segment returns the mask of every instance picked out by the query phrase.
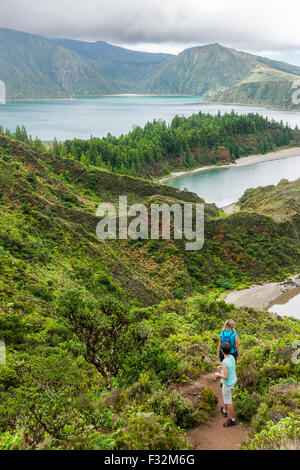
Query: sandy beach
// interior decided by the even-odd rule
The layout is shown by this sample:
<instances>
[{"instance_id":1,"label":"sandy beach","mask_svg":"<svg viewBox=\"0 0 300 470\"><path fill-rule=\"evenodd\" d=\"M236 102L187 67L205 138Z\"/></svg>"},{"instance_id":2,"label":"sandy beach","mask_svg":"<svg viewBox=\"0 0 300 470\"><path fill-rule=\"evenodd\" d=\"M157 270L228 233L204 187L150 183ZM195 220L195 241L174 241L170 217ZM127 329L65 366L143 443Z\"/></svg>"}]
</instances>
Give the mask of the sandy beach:
<instances>
[{"instance_id":1,"label":"sandy beach","mask_svg":"<svg viewBox=\"0 0 300 470\"><path fill-rule=\"evenodd\" d=\"M281 159L290 157L295 156L300 156L300 147L293 147L286 149L282 149L278 151L265 154L261 155L253 155L239 158L235 163L231 163L226 165L216 165L206 166L186 171L174 172L169 176L159 180L158 182L162 183L171 179L176 178L181 176L195 173L212 169L217 169L235 167L241 167L248 166L268 161Z\"/></svg>"},{"instance_id":2,"label":"sandy beach","mask_svg":"<svg viewBox=\"0 0 300 470\"><path fill-rule=\"evenodd\" d=\"M277 298L283 294L300 286L300 275L294 275L284 282L276 283L266 283L262 285L255 285L247 289L231 292L224 299L226 303L233 304L237 307L244 307L246 306L254 308L267 310Z\"/></svg>"}]
</instances>

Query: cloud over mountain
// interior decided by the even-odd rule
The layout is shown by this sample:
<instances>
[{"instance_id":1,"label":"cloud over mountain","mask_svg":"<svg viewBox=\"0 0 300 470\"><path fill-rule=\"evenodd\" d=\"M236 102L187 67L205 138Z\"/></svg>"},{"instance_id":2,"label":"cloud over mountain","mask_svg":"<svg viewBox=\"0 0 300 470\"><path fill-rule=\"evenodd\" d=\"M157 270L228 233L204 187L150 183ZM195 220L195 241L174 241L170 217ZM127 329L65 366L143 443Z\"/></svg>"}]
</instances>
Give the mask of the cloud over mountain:
<instances>
[{"instance_id":1,"label":"cloud over mountain","mask_svg":"<svg viewBox=\"0 0 300 470\"><path fill-rule=\"evenodd\" d=\"M241 2L237 0L212 0L208 2L200 2L196 0L153 0L147 3L140 0L86 0L82 2L71 0L53 0L49 1L31 0L0 0L0 26L50 36L68 37L87 40L106 40L117 44L132 45L145 43L152 44L165 44L170 43L183 45L202 44L216 41L232 47L261 52L266 50L273 51L300 49L300 40L299 31L300 4L298 0L287 0L283 3L266 0L245 0Z\"/></svg>"}]
</instances>

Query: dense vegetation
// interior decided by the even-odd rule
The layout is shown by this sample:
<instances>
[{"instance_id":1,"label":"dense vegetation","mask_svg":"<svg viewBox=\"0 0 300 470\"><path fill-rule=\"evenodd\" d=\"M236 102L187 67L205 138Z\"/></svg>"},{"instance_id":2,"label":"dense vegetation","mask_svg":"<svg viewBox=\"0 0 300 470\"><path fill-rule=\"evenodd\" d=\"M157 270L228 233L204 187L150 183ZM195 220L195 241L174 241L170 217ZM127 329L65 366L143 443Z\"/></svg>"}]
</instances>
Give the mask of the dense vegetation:
<instances>
[{"instance_id":1,"label":"dense vegetation","mask_svg":"<svg viewBox=\"0 0 300 470\"><path fill-rule=\"evenodd\" d=\"M181 241L144 240L100 242L95 235L97 205L103 201L116 202L119 194L127 195L130 202L201 202L195 194L89 166L76 160L47 153L38 140L31 142L25 134L25 129L16 129L20 141L0 135L0 338L7 346L7 366L0 365L0 449L189 449L186 430L206 421L215 410L216 400L209 387L200 390L197 408L180 395L178 385L190 382L215 366L219 331L226 318L236 319L240 335L242 355L238 372L240 379L235 398L239 417L249 421L255 433L245 448L268 448L293 447L299 437L298 419L299 397L297 386L300 368L291 361L292 344L300 334L299 321L249 309L237 309L215 300L225 289L261 279L282 278L300 267L299 232L299 211L292 212L281 222L263 213L257 213L249 206L238 213L227 217L213 205L206 205L206 242L202 252L186 254ZM278 439L284 425L288 430L283 440ZM293 191L295 200L299 201L299 191ZM279 187L283 201L285 189ZM289 131L282 127L282 135Z\"/></svg>"},{"instance_id":2,"label":"dense vegetation","mask_svg":"<svg viewBox=\"0 0 300 470\"><path fill-rule=\"evenodd\" d=\"M281 180L277 186L271 185L247 190L239 201L239 205L241 209L266 215L271 216L274 220L283 222L297 216L300 211L300 200L298 195L300 190L300 179L290 182L287 180Z\"/></svg>"},{"instance_id":3,"label":"dense vegetation","mask_svg":"<svg viewBox=\"0 0 300 470\"><path fill-rule=\"evenodd\" d=\"M188 117L175 116L169 126L163 121L148 122L143 128L137 126L130 132L117 138L109 134L103 138L92 137L88 140L68 140L61 144L54 140L53 153L60 156L74 158L82 163L108 169L117 173L135 176L161 176L175 169L198 167L207 164L233 163L239 156L257 153L263 154L281 147L294 145L300 142L300 132L292 129L282 123L272 122L258 114L237 115L233 110L230 114L218 115L205 114L201 112Z\"/></svg>"},{"instance_id":4,"label":"dense vegetation","mask_svg":"<svg viewBox=\"0 0 300 470\"><path fill-rule=\"evenodd\" d=\"M258 105L264 104L264 106L279 109L300 109L300 105L293 104L292 98L292 94L295 91L292 87L292 81L265 81L249 82L240 84L227 90L223 90L218 92L211 97L211 101L222 103Z\"/></svg>"}]
</instances>

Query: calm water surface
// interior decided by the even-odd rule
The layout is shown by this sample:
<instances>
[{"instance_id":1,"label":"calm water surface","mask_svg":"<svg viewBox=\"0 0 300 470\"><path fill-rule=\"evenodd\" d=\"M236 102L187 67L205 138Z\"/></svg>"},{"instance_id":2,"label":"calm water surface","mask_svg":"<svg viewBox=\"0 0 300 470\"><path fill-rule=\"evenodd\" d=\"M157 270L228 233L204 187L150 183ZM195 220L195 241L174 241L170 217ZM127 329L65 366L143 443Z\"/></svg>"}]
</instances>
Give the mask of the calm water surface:
<instances>
[{"instance_id":1,"label":"calm water surface","mask_svg":"<svg viewBox=\"0 0 300 470\"><path fill-rule=\"evenodd\" d=\"M204 198L207 203L214 203L219 207L223 207L237 201L244 193L246 189L273 184L277 184L281 179L285 178L291 181L300 177L300 154L299 156L264 162L242 167L236 167L215 169L181 176L168 181L164 183L176 187L182 190L186 188Z\"/></svg>"},{"instance_id":2,"label":"calm water surface","mask_svg":"<svg viewBox=\"0 0 300 470\"><path fill-rule=\"evenodd\" d=\"M300 319L300 288L296 288L292 290L287 292L286 292L277 298L269 309L270 312L277 313L284 316L291 316L295 318Z\"/></svg>"},{"instance_id":3,"label":"calm water surface","mask_svg":"<svg viewBox=\"0 0 300 470\"><path fill-rule=\"evenodd\" d=\"M223 113L235 109L237 113L244 114L250 112L257 112L272 119L287 122L293 127L297 124L300 128L300 112L269 110L263 107L205 104L200 97L172 96L105 96L101 97L81 98L71 100L63 100L25 101L9 102L5 105L0 105L0 126L14 130L17 124L24 124L28 131L34 138L37 134L42 140L51 140L55 137L59 140L63 140L76 137L81 138L89 138L91 134L100 137L104 136L109 132L115 136L130 131L134 125L143 125L148 121L155 119L163 119L170 123L175 114L187 116L202 111L207 113L216 114L219 110Z\"/></svg>"}]
</instances>

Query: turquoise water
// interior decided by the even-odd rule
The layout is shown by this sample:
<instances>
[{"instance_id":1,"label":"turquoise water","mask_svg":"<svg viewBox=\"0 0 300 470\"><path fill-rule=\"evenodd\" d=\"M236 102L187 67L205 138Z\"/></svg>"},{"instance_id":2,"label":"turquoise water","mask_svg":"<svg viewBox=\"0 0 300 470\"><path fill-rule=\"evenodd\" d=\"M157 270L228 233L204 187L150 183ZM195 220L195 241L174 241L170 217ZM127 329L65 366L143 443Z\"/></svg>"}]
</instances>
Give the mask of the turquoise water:
<instances>
[{"instance_id":1,"label":"turquoise water","mask_svg":"<svg viewBox=\"0 0 300 470\"><path fill-rule=\"evenodd\" d=\"M215 169L186 175L169 180L165 184L176 187L182 190L186 188L204 198L207 203L214 203L219 207L223 207L237 201L244 193L246 189L269 185L276 185L280 180L284 178L291 181L300 177L300 154L299 156L264 162L242 167L235 167Z\"/></svg>"},{"instance_id":2,"label":"turquoise water","mask_svg":"<svg viewBox=\"0 0 300 470\"><path fill-rule=\"evenodd\" d=\"M175 114L188 116L199 111L216 114L220 109L221 113L228 112L234 109L239 113L257 112L272 119L288 122L293 128L297 123L300 128L300 112L268 110L262 107L206 104L202 102L201 97L171 96L105 96L101 97L81 98L71 100L63 100L25 101L9 102L5 105L0 105L0 126L14 130L17 124L24 124L28 131L33 137L38 136L43 140L51 140L55 137L60 140L77 137L82 138L88 138L92 135L102 137L109 132L115 136L130 131L134 125L143 125L148 121L155 119L163 119L170 123Z\"/></svg>"}]
</instances>

